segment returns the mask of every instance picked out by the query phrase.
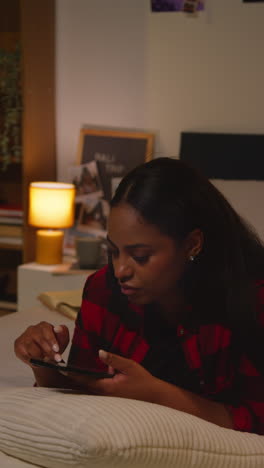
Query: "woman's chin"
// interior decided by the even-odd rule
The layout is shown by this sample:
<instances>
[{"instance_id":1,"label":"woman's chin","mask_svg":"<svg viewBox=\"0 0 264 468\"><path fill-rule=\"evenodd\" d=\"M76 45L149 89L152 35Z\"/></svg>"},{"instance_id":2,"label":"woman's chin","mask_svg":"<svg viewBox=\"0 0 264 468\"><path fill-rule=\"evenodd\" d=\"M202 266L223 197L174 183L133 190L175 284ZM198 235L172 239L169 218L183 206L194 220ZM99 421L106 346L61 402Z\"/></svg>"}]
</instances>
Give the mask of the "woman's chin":
<instances>
[{"instance_id":1,"label":"woman's chin","mask_svg":"<svg viewBox=\"0 0 264 468\"><path fill-rule=\"evenodd\" d=\"M133 304L138 305L146 305L151 303L153 301L145 296L128 296L128 301Z\"/></svg>"}]
</instances>

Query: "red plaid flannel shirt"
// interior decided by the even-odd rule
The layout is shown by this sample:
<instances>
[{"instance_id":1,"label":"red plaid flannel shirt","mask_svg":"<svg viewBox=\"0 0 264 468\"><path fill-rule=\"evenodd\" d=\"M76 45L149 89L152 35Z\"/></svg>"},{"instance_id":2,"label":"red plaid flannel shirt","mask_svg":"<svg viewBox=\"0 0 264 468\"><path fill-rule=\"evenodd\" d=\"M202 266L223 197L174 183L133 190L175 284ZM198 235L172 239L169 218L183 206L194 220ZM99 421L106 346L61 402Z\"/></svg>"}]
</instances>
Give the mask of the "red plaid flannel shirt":
<instances>
[{"instance_id":1,"label":"red plaid flannel shirt","mask_svg":"<svg viewBox=\"0 0 264 468\"><path fill-rule=\"evenodd\" d=\"M175 367L175 376L177 372L177 355L181 356L183 367L188 370L189 376L193 374L198 384L192 391L206 398L221 402L227 405L232 415L234 429L242 431L264 434L264 378L245 353L241 352L236 373L230 362L230 349L232 342L232 333L229 329L218 323L202 325L194 332L179 324L175 332L175 340L178 344L176 358L171 365ZM98 357L99 349L109 350L140 363L152 373L152 364L156 359L152 344L148 340L144 327L145 307L129 304L129 308L140 317L138 328L131 330L123 322L120 316L109 311L108 306L111 291L107 285L106 276L107 266L87 278L84 289L82 305L76 321L75 329L69 359L70 363L80 367L85 367L98 370L105 370L105 366ZM260 320L260 325L264 327L264 281L258 283L258 309ZM166 356L161 367L167 366ZM174 374L174 368L170 367L169 373ZM163 379L174 383L172 379L162 377Z\"/></svg>"}]
</instances>

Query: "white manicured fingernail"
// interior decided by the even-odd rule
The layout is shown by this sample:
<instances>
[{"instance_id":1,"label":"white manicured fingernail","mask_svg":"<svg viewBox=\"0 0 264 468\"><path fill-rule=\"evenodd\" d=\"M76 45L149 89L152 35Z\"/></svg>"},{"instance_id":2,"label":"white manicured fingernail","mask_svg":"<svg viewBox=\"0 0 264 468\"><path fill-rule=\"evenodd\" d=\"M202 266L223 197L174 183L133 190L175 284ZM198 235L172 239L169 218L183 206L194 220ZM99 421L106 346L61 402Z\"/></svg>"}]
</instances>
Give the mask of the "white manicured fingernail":
<instances>
[{"instance_id":1,"label":"white manicured fingernail","mask_svg":"<svg viewBox=\"0 0 264 468\"><path fill-rule=\"evenodd\" d=\"M107 359L108 355L109 354L105 351L101 349L99 351L99 357L103 359Z\"/></svg>"},{"instance_id":2,"label":"white manicured fingernail","mask_svg":"<svg viewBox=\"0 0 264 468\"><path fill-rule=\"evenodd\" d=\"M55 353L54 358L56 362L61 362L62 360L62 358L60 354L56 354Z\"/></svg>"},{"instance_id":3,"label":"white manicured fingernail","mask_svg":"<svg viewBox=\"0 0 264 468\"><path fill-rule=\"evenodd\" d=\"M59 348L58 344L54 344L52 347L53 351L57 353L59 352Z\"/></svg>"},{"instance_id":4,"label":"white manicured fingernail","mask_svg":"<svg viewBox=\"0 0 264 468\"><path fill-rule=\"evenodd\" d=\"M53 329L55 333L59 333L62 332L63 329L61 325L58 325L53 328Z\"/></svg>"}]
</instances>

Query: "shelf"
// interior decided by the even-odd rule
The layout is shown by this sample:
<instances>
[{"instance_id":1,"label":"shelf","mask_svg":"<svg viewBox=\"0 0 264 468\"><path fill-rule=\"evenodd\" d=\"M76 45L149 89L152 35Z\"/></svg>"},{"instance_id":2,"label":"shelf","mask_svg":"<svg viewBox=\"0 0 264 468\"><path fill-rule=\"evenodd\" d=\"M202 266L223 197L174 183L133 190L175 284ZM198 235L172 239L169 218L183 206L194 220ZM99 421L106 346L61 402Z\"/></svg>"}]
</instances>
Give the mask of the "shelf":
<instances>
[{"instance_id":1,"label":"shelf","mask_svg":"<svg viewBox=\"0 0 264 468\"><path fill-rule=\"evenodd\" d=\"M1 243L0 241L0 249L7 250L11 250L22 251L23 249L23 247L22 243L21 245L12 244L8 243Z\"/></svg>"},{"instance_id":2,"label":"shelf","mask_svg":"<svg viewBox=\"0 0 264 468\"><path fill-rule=\"evenodd\" d=\"M23 216L20 224L22 232L1 229L0 240L0 308L16 310L17 280L17 272L19 265L33 260L35 255L35 229L28 226L26 221L28 214L28 185L35 180L56 180L55 101L55 14L56 0L47 0L40 2L33 0L11 0L0 2L0 49L13 51L19 41L21 48L21 80L23 109L21 126L22 132L22 155L21 162L17 162L13 159L4 170L3 161L0 156L0 204L21 205L23 210ZM0 223L10 227L14 224L6 218L3 224L3 216ZM30 289L29 283L26 289Z\"/></svg>"},{"instance_id":3,"label":"shelf","mask_svg":"<svg viewBox=\"0 0 264 468\"><path fill-rule=\"evenodd\" d=\"M14 312L17 308L17 304L16 302L8 301L4 301L0 299L0 309L9 310L13 310Z\"/></svg>"},{"instance_id":4,"label":"shelf","mask_svg":"<svg viewBox=\"0 0 264 468\"><path fill-rule=\"evenodd\" d=\"M11 250L22 250L23 248L23 239L14 237L15 238L8 238L0 237L0 249Z\"/></svg>"}]
</instances>

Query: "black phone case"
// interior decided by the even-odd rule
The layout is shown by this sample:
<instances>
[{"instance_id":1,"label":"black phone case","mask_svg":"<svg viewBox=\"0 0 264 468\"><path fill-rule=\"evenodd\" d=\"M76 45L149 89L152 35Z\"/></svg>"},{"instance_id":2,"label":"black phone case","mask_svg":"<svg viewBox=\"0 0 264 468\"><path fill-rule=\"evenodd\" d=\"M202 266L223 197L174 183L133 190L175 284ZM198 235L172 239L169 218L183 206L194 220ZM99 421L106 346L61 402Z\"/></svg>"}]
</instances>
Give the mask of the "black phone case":
<instances>
[{"instance_id":1,"label":"black phone case","mask_svg":"<svg viewBox=\"0 0 264 468\"><path fill-rule=\"evenodd\" d=\"M75 373L89 376L100 379L101 378L111 378L115 375L113 374L109 374L104 372L100 372L94 371L87 369L77 368L73 366L52 363L40 360L31 358L30 361L33 365L41 367L44 367L57 370L58 371L62 371Z\"/></svg>"}]
</instances>

